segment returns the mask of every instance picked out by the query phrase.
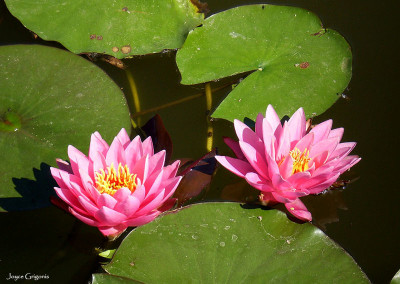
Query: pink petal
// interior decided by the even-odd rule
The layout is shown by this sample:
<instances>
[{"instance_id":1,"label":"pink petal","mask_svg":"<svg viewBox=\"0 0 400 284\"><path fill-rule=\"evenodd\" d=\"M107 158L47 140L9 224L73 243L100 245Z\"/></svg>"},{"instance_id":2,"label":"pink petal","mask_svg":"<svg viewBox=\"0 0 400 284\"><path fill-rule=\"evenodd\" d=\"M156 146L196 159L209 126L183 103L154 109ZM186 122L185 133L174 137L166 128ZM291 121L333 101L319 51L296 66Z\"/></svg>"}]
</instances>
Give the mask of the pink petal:
<instances>
[{"instance_id":1,"label":"pink petal","mask_svg":"<svg viewBox=\"0 0 400 284\"><path fill-rule=\"evenodd\" d=\"M123 200L118 202L114 208L114 210L119 212L123 214L129 218L135 214L140 206L140 201L134 197L132 196L128 196Z\"/></svg>"},{"instance_id":2,"label":"pink petal","mask_svg":"<svg viewBox=\"0 0 400 284\"><path fill-rule=\"evenodd\" d=\"M179 159L172 164L165 167L164 166L163 173L164 171L163 178L164 179L166 179L171 178L176 176L180 163Z\"/></svg>"},{"instance_id":3,"label":"pink petal","mask_svg":"<svg viewBox=\"0 0 400 284\"><path fill-rule=\"evenodd\" d=\"M253 147L258 152L264 155L264 144L261 139L257 136L257 134L252 131L249 127L242 122L238 120L234 119L234 124L235 130L239 140L239 144L241 141L245 142ZM246 157L246 152L245 154L242 148L243 153Z\"/></svg>"},{"instance_id":4,"label":"pink petal","mask_svg":"<svg viewBox=\"0 0 400 284\"><path fill-rule=\"evenodd\" d=\"M90 176L89 178L89 175L83 171L80 171L81 178L81 182L84 189L86 193L86 197L87 195L92 201L96 203L98 198L100 194L98 190L94 187L94 182Z\"/></svg>"},{"instance_id":5,"label":"pink petal","mask_svg":"<svg viewBox=\"0 0 400 284\"><path fill-rule=\"evenodd\" d=\"M245 175L245 177L246 181L252 186L257 189L263 192L270 192L274 190L271 181L263 179L259 174L252 172L250 172Z\"/></svg>"},{"instance_id":6,"label":"pink petal","mask_svg":"<svg viewBox=\"0 0 400 284\"><path fill-rule=\"evenodd\" d=\"M292 188L291 184L282 178L280 174L275 174L274 176L273 174L271 181L272 179L272 184L274 188L280 191L282 191L287 190Z\"/></svg>"},{"instance_id":7,"label":"pink petal","mask_svg":"<svg viewBox=\"0 0 400 284\"><path fill-rule=\"evenodd\" d=\"M155 173L151 176L145 181L145 186L147 191L145 196L155 194L159 189L160 191L160 186L163 180L163 176L164 172L162 168L159 172Z\"/></svg>"},{"instance_id":8,"label":"pink petal","mask_svg":"<svg viewBox=\"0 0 400 284\"><path fill-rule=\"evenodd\" d=\"M288 125L286 121L280 136L277 140L278 146L275 158L277 159L275 160L280 160L288 154L291 149L290 130L289 126Z\"/></svg>"},{"instance_id":9,"label":"pink petal","mask_svg":"<svg viewBox=\"0 0 400 284\"><path fill-rule=\"evenodd\" d=\"M275 175L280 175L280 171L276 161L271 157L269 156L267 156L268 172L269 180L271 180L271 177Z\"/></svg>"},{"instance_id":10,"label":"pink petal","mask_svg":"<svg viewBox=\"0 0 400 284\"><path fill-rule=\"evenodd\" d=\"M342 143L338 144L334 151L330 154L328 161L332 160L336 158L342 159L342 158L346 156L353 150L356 145L356 143L354 142L345 142L347 143Z\"/></svg>"},{"instance_id":11,"label":"pink petal","mask_svg":"<svg viewBox=\"0 0 400 284\"><path fill-rule=\"evenodd\" d=\"M314 134L310 132L301 139L298 142L295 147L296 148L300 150L300 152L304 152L305 149L310 149L311 144L312 145L314 138Z\"/></svg>"},{"instance_id":12,"label":"pink petal","mask_svg":"<svg viewBox=\"0 0 400 284\"><path fill-rule=\"evenodd\" d=\"M157 208L161 205L162 205L162 201L164 197L164 189L155 194L147 197L145 199L140 206L139 210L137 211L135 215L139 216L141 215L145 215L151 211Z\"/></svg>"},{"instance_id":13,"label":"pink petal","mask_svg":"<svg viewBox=\"0 0 400 284\"><path fill-rule=\"evenodd\" d=\"M132 196L139 200L139 202L142 202L145 198L146 194L146 190L145 186L140 183L140 180L138 180L138 183L135 190L132 194Z\"/></svg>"},{"instance_id":14,"label":"pink petal","mask_svg":"<svg viewBox=\"0 0 400 284\"><path fill-rule=\"evenodd\" d=\"M56 159L56 162L59 169L67 172L70 174L73 174L72 168L70 164L67 162L61 159Z\"/></svg>"},{"instance_id":15,"label":"pink petal","mask_svg":"<svg viewBox=\"0 0 400 284\"><path fill-rule=\"evenodd\" d=\"M66 188L67 186L63 180L61 176L61 172L66 172L62 170L57 168L52 167L51 166L50 171L53 177L57 183L59 187Z\"/></svg>"},{"instance_id":16,"label":"pink petal","mask_svg":"<svg viewBox=\"0 0 400 284\"><path fill-rule=\"evenodd\" d=\"M328 138L330 138L337 137L339 140L339 142L342 138L344 132L344 128L339 128L331 130L328 136Z\"/></svg>"},{"instance_id":17,"label":"pink petal","mask_svg":"<svg viewBox=\"0 0 400 284\"><path fill-rule=\"evenodd\" d=\"M224 137L224 141L232 150L238 159L245 160L245 157L239 145L238 141L234 141L233 139L226 137Z\"/></svg>"},{"instance_id":18,"label":"pink petal","mask_svg":"<svg viewBox=\"0 0 400 284\"><path fill-rule=\"evenodd\" d=\"M164 150L161 151L155 154L149 158L149 174L147 175L151 175L154 172L158 172L159 170L163 168L165 161L166 151Z\"/></svg>"},{"instance_id":19,"label":"pink petal","mask_svg":"<svg viewBox=\"0 0 400 284\"><path fill-rule=\"evenodd\" d=\"M325 121L315 126L310 132L314 133L314 144L318 143L318 142L327 138L331 131L332 123L332 119Z\"/></svg>"},{"instance_id":20,"label":"pink petal","mask_svg":"<svg viewBox=\"0 0 400 284\"><path fill-rule=\"evenodd\" d=\"M92 217L81 214L72 208L69 208L70 213L83 222L91 226L99 226L99 222L95 221L97 220L92 219Z\"/></svg>"},{"instance_id":21,"label":"pink petal","mask_svg":"<svg viewBox=\"0 0 400 284\"><path fill-rule=\"evenodd\" d=\"M318 194L329 188L338 178L340 174L341 173L339 173L335 175L331 175L330 178L329 178L323 182L313 187L309 188L310 195L311 194Z\"/></svg>"},{"instance_id":22,"label":"pink petal","mask_svg":"<svg viewBox=\"0 0 400 284\"><path fill-rule=\"evenodd\" d=\"M313 176L307 181L300 185L302 187L300 188L308 189L316 186L325 182L333 176L332 169L328 171L325 171L315 176Z\"/></svg>"},{"instance_id":23,"label":"pink petal","mask_svg":"<svg viewBox=\"0 0 400 284\"><path fill-rule=\"evenodd\" d=\"M216 159L220 164L233 173L243 178L246 174L246 173L254 171L253 167L247 162L237 159L226 156L215 156Z\"/></svg>"},{"instance_id":24,"label":"pink petal","mask_svg":"<svg viewBox=\"0 0 400 284\"><path fill-rule=\"evenodd\" d=\"M125 153L126 163L127 164L129 169L132 169L136 163L143 155L142 144L140 138L140 136L136 136L125 149Z\"/></svg>"},{"instance_id":25,"label":"pink petal","mask_svg":"<svg viewBox=\"0 0 400 284\"><path fill-rule=\"evenodd\" d=\"M252 167L261 175L265 178L268 179L268 168L265 160L263 156L254 148L249 144L243 141L239 141L239 144L246 158Z\"/></svg>"},{"instance_id":26,"label":"pink petal","mask_svg":"<svg viewBox=\"0 0 400 284\"><path fill-rule=\"evenodd\" d=\"M107 207L102 207L101 209L96 212L94 216L102 226L113 226L117 225L121 223L127 219L127 216L121 213Z\"/></svg>"},{"instance_id":27,"label":"pink petal","mask_svg":"<svg viewBox=\"0 0 400 284\"><path fill-rule=\"evenodd\" d=\"M275 132L275 131L279 125L281 125L280 119L279 118L277 114L272 106L273 105L268 105L266 112L266 116L265 117L270 125L273 131Z\"/></svg>"},{"instance_id":28,"label":"pink petal","mask_svg":"<svg viewBox=\"0 0 400 284\"><path fill-rule=\"evenodd\" d=\"M99 208L85 197L83 196L78 196L78 199L80 203L85 210L85 215L87 215L94 216L94 215L99 209Z\"/></svg>"},{"instance_id":29,"label":"pink petal","mask_svg":"<svg viewBox=\"0 0 400 284\"><path fill-rule=\"evenodd\" d=\"M314 164L315 168L318 168L322 166L326 162L329 155L329 153L328 151L324 151L320 153L313 158L312 159L309 163L310 164Z\"/></svg>"},{"instance_id":30,"label":"pink petal","mask_svg":"<svg viewBox=\"0 0 400 284\"><path fill-rule=\"evenodd\" d=\"M276 139L274 135L274 132L266 118L263 121L263 139L266 156L268 155L272 157L275 157L276 153L275 154L275 149Z\"/></svg>"},{"instance_id":31,"label":"pink petal","mask_svg":"<svg viewBox=\"0 0 400 284\"><path fill-rule=\"evenodd\" d=\"M130 168L132 174L136 174L137 178L141 180L144 184L145 183L145 179L147 178L149 170L149 156L147 155L145 156L144 156L138 161L137 162L133 168Z\"/></svg>"},{"instance_id":32,"label":"pink petal","mask_svg":"<svg viewBox=\"0 0 400 284\"><path fill-rule=\"evenodd\" d=\"M171 197L174 193L180 182L182 178L181 176L178 176L169 180L167 185L165 185L165 188L164 197L162 201L162 203L166 202L167 199Z\"/></svg>"},{"instance_id":33,"label":"pink petal","mask_svg":"<svg viewBox=\"0 0 400 284\"><path fill-rule=\"evenodd\" d=\"M299 108L292 116L289 120L288 123L290 141L297 141L299 140L305 135L306 131L306 121L305 114L303 108Z\"/></svg>"},{"instance_id":34,"label":"pink petal","mask_svg":"<svg viewBox=\"0 0 400 284\"><path fill-rule=\"evenodd\" d=\"M123 128L122 128L116 137L120 142L120 143L123 147L125 150L127 146L128 146L131 141L125 129Z\"/></svg>"},{"instance_id":35,"label":"pink petal","mask_svg":"<svg viewBox=\"0 0 400 284\"><path fill-rule=\"evenodd\" d=\"M132 218L127 220L125 223L128 226L140 226L148 223L154 220L161 212L157 210L150 214L141 216L139 217Z\"/></svg>"},{"instance_id":36,"label":"pink petal","mask_svg":"<svg viewBox=\"0 0 400 284\"><path fill-rule=\"evenodd\" d=\"M285 179L289 178L292 174L293 168L293 160L290 155L287 155L282 163L279 167L279 171L281 176Z\"/></svg>"},{"instance_id":37,"label":"pink petal","mask_svg":"<svg viewBox=\"0 0 400 284\"><path fill-rule=\"evenodd\" d=\"M323 152L327 151L328 153L332 153L335 149L339 143L339 140L336 138L327 138L329 139L322 140L318 142L313 144L310 150L309 157L312 159L316 156Z\"/></svg>"},{"instance_id":38,"label":"pink petal","mask_svg":"<svg viewBox=\"0 0 400 284\"><path fill-rule=\"evenodd\" d=\"M118 203L122 202L128 198L128 197L132 195L132 193L128 188L124 187L119 189L118 189L116 193L113 196L113 197L117 202Z\"/></svg>"},{"instance_id":39,"label":"pink petal","mask_svg":"<svg viewBox=\"0 0 400 284\"><path fill-rule=\"evenodd\" d=\"M348 156L342 159L339 164L335 167L334 171L342 173L349 169L351 167L358 163L361 159L361 158L355 155L351 155L353 156Z\"/></svg>"},{"instance_id":40,"label":"pink petal","mask_svg":"<svg viewBox=\"0 0 400 284\"><path fill-rule=\"evenodd\" d=\"M125 152L123 147L121 143L118 138L114 138L114 139L107 153L106 158L106 162L107 166L111 166L113 164L115 169L117 170L118 168L119 163L121 163L123 167L126 163L125 156Z\"/></svg>"},{"instance_id":41,"label":"pink petal","mask_svg":"<svg viewBox=\"0 0 400 284\"><path fill-rule=\"evenodd\" d=\"M91 135L91 138L89 150L89 158L93 160L93 155L98 152L104 155L105 156L109 148L108 144L102 139L101 135L97 132L96 132Z\"/></svg>"},{"instance_id":42,"label":"pink petal","mask_svg":"<svg viewBox=\"0 0 400 284\"><path fill-rule=\"evenodd\" d=\"M275 200L277 202L282 203L286 203L291 202L291 199L289 199L281 195L281 193L276 191L272 191L274 192L271 192L272 197L273 195L273 200Z\"/></svg>"},{"instance_id":43,"label":"pink petal","mask_svg":"<svg viewBox=\"0 0 400 284\"><path fill-rule=\"evenodd\" d=\"M120 225L112 226L105 226L97 227L104 236L117 235L121 234L122 232L126 230L127 226L128 225L122 224L118 224Z\"/></svg>"},{"instance_id":44,"label":"pink petal","mask_svg":"<svg viewBox=\"0 0 400 284\"><path fill-rule=\"evenodd\" d=\"M255 132L260 139L263 139L263 123L264 117L262 113L259 113L257 116L255 126Z\"/></svg>"},{"instance_id":45,"label":"pink petal","mask_svg":"<svg viewBox=\"0 0 400 284\"><path fill-rule=\"evenodd\" d=\"M303 171L305 172L299 172L294 174L287 179L287 180L294 188L299 189L301 184L305 183L307 181L311 178L311 174L307 171Z\"/></svg>"},{"instance_id":46,"label":"pink petal","mask_svg":"<svg viewBox=\"0 0 400 284\"><path fill-rule=\"evenodd\" d=\"M153 144L151 137L149 137L145 139L142 144L143 154L143 156L147 155L152 156L154 155L154 151Z\"/></svg>"},{"instance_id":47,"label":"pink petal","mask_svg":"<svg viewBox=\"0 0 400 284\"><path fill-rule=\"evenodd\" d=\"M87 172L88 172L89 168L89 161L87 157L73 146L69 144L68 149L68 154L70 161L71 166L74 174L79 177L79 169L83 170Z\"/></svg>"},{"instance_id":48,"label":"pink petal","mask_svg":"<svg viewBox=\"0 0 400 284\"><path fill-rule=\"evenodd\" d=\"M104 169L103 170L107 168L107 165L105 157L102 153L98 152L97 152L93 154L91 158L92 163L89 164L89 174L93 181L95 180L96 173L99 172L100 169Z\"/></svg>"},{"instance_id":49,"label":"pink petal","mask_svg":"<svg viewBox=\"0 0 400 284\"><path fill-rule=\"evenodd\" d=\"M64 188L58 188L56 187L54 188L58 196L69 206L73 208L83 214L86 214L86 212L78 200L77 197L72 194L68 189Z\"/></svg>"},{"instance_id":50,"label":"pink petal","mask_svg":"<svg viewBox=\"0 0 400 284\"><path fill-rule=\"evenodd\" d=\"M63 188L68 188L69 191L76 196L84 195L86 193L82 192L82 191L79 184L77 183L80 183L80 179L74 175L68 174L67 172L58 170L59 169L54 169L53 172L55 173L58 171L59 176L58 176L62 181L62 186L59 186Z\"/></svg>"},{"instance_id":51,"label":"pink petal","mask_svg":"<svg viewBox=\"0 0 400 284\"><path fill-rule=\"evenodd\" d=\"M114 208L117 203L117 200L108 194L106 193L101 193L97 201L97 205L99 209L100 208L104 206L111 209L115 209Z\"/></svg>"},{"instance_id":52,"label":"pink petal","mask_svg":"<svg viewBox=\"0 0 400 284\"><path fill-rule=\"evenodd\" d=\"M312 220L312 216L310 212L308 211L306 207L300 200L301 199L297 199L293 202L287 203L285 203L285 206L289 212L297 218L301 220L307 221L311 221Z\"/></svg>"}]
</instances>

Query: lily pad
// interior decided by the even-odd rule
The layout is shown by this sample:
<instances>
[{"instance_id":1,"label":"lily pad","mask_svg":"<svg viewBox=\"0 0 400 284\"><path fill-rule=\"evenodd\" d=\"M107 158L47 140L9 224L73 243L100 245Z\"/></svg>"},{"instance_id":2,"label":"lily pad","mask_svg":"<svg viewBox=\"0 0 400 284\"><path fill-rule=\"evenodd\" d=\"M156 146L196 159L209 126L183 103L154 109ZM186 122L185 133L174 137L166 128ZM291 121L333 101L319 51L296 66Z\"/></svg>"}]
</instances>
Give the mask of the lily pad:
<instances>
[{"instance_id":1,"label":"lily pad","mask_svg":"<svg viewBox=\"0 0 400 284\"><path fill-rule=\"evenodd\" d=\"M190 33L182 49L178 51L176 59L182 78L182 84L195 84L215 80L236 74L252 71L228 96L213 113L213 117L231 120L236 118L242 120L246 117L254 120L259 112L264 113L268 104L272 104L280 116L293 114L299 107L304 107L306 114L310 116L322 113L334 103L350 81L352 56L350 48L345 39L336 31L324 29L318 17L310 12L301 8L269 5L249 5L235 8L213 15L205 20L202 27L196 29Z\"/></svg>"},{"instance_id":2,"label":"lily pad","mask_svg":"<svg viewBox=\"0 0 400 284\"><path fill-rule=\"evenodd\" d=\"M11 13L16 17L28 28L44 39L58 41L71 51L75 53L93 52L108 54L118 58L122 58L132 55L159 52L165 49L173 49L181 47L189 31L200 24L205 16L198 12L198 8L189 0L138 0L132 1L120 0L95 2L82 0L71 1L47 0L34 0L30 1L20 0L5 0L7 6Z\"/></svg>"},{"instance_id":3,"label":"lily pad","mask_svg":"<svg viewBox=\"0 0 400 284\"><path fill-rule=\"evenodd\" d=\"M143 283L141 282L135 281L131 279L118 276L115 276L103 273L99 273L97 274L93 274L92 279L92 284L98 284L102 283L113 284L127 284L132 283L130 284L139 283Z\"/></svg>"},{"instance_id":4,"label":"lily pad","mask_svg":"<svg viewBox=\"0 0 400 284\"><path fill-rule=\"evenodd\" d=\"M258 208L244 209L237 203L203 203L169 214L133 231L124 239L111 262L103 267L109 273L149 283L314 283L368 283L368 279L351 257L320 230L308 223L302 225L291 222L282 212Z\"/></svg>"},{"instance_id":5,"label":"lily pad","mask_svg":"<svg viewBox=\"0 0 400 284\"><path fill-rule=\"evenodd\" d=\"M400 269L394 276L390 283L391 284L399 284L400 282Z\"/></svg>"},{"instance_id":6,"label":"lily pad","mask_svg":"<svg viewBox=\"0 0 400 284\"><path fill-rule=\"evenodd\" d=\"M0 210L17 210L38 208L48 204L48 198L54 182L49 172L49 165L54 166L56 158L67 159L67 145L72 145L87 154L91 133L99 131L109 143L122 127L129 129L130 125L128 108L123 94L119 88L101 69L82 58L71 53L55 48L31 45L11 45L0 47L0 151L1 155L0 166Z\"/></svg>"}]
</instances>

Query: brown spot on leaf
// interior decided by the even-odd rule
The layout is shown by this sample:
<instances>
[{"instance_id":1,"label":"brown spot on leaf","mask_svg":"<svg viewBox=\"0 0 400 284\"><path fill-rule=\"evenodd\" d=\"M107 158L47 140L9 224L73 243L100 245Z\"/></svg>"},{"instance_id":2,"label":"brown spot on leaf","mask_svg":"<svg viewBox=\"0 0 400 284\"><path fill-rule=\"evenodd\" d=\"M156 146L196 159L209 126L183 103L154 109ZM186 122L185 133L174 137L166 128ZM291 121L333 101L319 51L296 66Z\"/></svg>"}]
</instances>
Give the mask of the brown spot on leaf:
<instances>
[{"instance_id":1,"label":"brown spot on leaf","mask_svg":"<svg viewBox=\"0 0 400 284\"><path fill-rule=\"evenodd\" d=\"M103 38L100 34L98 37L97 35L97 40L103 40Z\"/></svg>"},{"instance_id":2,"label":"brown spot on leaf","mask_svg":"<svg viewBox=\"0 0 400 284\"><path fill-rule=\"evenodd\" d=\"M119 48L117 47L113 47L112 50L114 53L118 52L119 50Z\"/></svg>"},{"instance_id":3,"label":"brown spot on leaf","mask_svg":"<svg viewBox=\"0 0 400 284\"><path fill-rule=\"evenodd\" d=\"M123 7L122 10L122 11L126 12L129 11L127 7Z\"/></svg>"},{"instance_id":4,"label":"brown spot on leaf","mask_svg":"<svg viewBox=\"0 0 400 284\"><path fill-rule=\"evenodd\" d=\"M321 30L315 33L311 34L313 36L321 36L327 32L326 28L321 28Z\"/></svg>"},{"instance_id":5,"label":"brown spot on leaf","mask_svg":"<svg viewBox=\"0 0 400 284\"><path fill-rule=\"evenodd\" d=\"M310 63L309 65L309 62L303 62L299 64L299 66L301 69L305 69L309 67Z\"/></svg>"},{"instance_id":6,"label":"brown spot on leaf","mask_svg":"<svg viewBox=\"0 0 400 284\"><path fill-rule=\"evenodd\" d=\"M92 40L96 38L96 35L95 34L91 34L90 37L91 41Z\"/></svg>"},{"instance_id":7,"label":"brown spot on leaf","mask_svg":"<svg viewBox=\"0 0 400 284\"><path fill-rule=\"evenodd\" d=\"M130 45L126 45L121 48L122 53L127 54L131 52L131 48Z\"/></svg>"}]
</instances>

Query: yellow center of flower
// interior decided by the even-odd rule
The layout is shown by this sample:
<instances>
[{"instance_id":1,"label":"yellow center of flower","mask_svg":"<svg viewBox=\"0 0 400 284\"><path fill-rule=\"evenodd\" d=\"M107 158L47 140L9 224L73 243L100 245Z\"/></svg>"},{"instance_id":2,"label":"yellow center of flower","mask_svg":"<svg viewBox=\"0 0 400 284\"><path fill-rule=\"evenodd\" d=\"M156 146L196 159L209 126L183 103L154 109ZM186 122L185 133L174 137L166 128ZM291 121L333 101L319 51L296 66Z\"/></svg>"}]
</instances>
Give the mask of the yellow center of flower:
<instances>
[{"instance_id":1,"label":"yellow center of flower","mask_svg":"<svg viewBox=\"0 0 400 284\"><path fill-rule=\"evenodd\" d=\"M105 171L101 168L95 175L95 185L97 189L100 193L106 193L110 195L114 195L117 191L119 189L124 187L128 188L132 192L134 192L136 188L136 175L130 173L127 164L123 167L120 162L118 166L118 170L115 170L113 162L110 167L107 167Z\"/></svg>"},{"instance_id":2,"label":"yellow center of flower","mask_svg":"<svg viewBox=\"0 0 400 284\"><path fill-rule=\"evenodd\" d=\"M291 157L293 161L293 165L292 174L298 173L299 172L303 172L309 169L308 163L311 159L307 156L309 156L309 152L306 148L302 153L298 148L294 148L293 150L289 152L289 154Z\"/></svg>"}]
</instances>

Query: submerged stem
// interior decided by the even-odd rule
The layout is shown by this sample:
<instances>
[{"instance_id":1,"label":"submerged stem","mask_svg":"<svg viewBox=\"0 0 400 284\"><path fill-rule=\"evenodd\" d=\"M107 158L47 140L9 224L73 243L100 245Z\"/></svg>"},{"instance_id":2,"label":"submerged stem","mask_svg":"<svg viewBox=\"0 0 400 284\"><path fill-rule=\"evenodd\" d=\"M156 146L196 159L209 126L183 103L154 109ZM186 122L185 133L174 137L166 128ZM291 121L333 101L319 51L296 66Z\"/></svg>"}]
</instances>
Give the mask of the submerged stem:
<instances>
[{"instance_id":1,"label":"submerged stem","mask_svg":"<svg viewBox=\"0 0 400 284\"><path fill-rule=\"evenodd\" d=\"M207 134L206 147L208 152L210 152L212 150L213 142L213 128L212 123L209 118L209 114L211 110L212 104L212 92L210 83L206 83L205 86L206 101L207 109L207 118L206 116L207 122Z\"/></svg>"},{"instance_id":2,"label":"submerged stem","mask_svg":"<svg viewBox=\"0 0 400 284\"><path fill-rule=\"evenodd\" d=\"M140 113L141 110L139 97L135 81L134 80L132 73L127 68L126 73L127 77L130 87L132 94L135 110L135 114ZM137 125L140 125L140 117L138 117L137 121Z\"/></svg>"},{"instance_id":3,"label":"submerged stem","mask_svg":"<svg viewBox=\"0 0 400 284\"><path fill-rule=\"evenodd\" d=\"M148 113L155 112L161 109L167 108L181 103L195 99L203 96L206 94L203 92L201 93L195 94L187 97L170 102L163 105L154 107L152 108L137 112L131 116L134 118L142 116ZM224 85L223 85L216 88L212 90L212 92L216 92L227 87L232 85L234 83L229 83Z\"/></svg>"}]
</instances>

